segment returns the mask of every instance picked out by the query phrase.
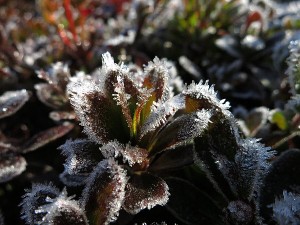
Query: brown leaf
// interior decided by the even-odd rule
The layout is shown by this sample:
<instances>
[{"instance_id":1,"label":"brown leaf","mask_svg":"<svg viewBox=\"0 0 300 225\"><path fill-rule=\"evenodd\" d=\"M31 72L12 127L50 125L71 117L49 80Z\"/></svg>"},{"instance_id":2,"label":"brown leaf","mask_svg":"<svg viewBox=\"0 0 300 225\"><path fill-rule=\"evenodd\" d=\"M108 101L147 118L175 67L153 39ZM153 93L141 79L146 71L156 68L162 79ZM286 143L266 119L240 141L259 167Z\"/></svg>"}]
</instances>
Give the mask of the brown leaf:
<instances>
[{"instance_id":1,"label":"brown leaf","mask_svg":"<svg viewBox=\"0 0 300 225\"><path fill-rule=\"evenodd\" d=\"M37 149L63 136L73 129L74 128L74 124L65 122L63 125L59 125L48 129L39 133L34 136L24 144L21 148L21 152L25 153L36 150Z\"/></svg>"},{"instance_id":2,"label":"brown leaf","mask_svg":"<svg viewBox=\"0 0 300 225\"><path fill-rule=\"evenodd\" d=\"M123 208L128 212L132 214L136 214L142 210L146 208L150 209L157 205L165 205L169 198L169 194L168 187L165 181L160 178L155 176L148 173L143 173L140 175L133 175L129 180L126 187L126 191L125 200L123 204Z\"/></svg>"}]
</instances>

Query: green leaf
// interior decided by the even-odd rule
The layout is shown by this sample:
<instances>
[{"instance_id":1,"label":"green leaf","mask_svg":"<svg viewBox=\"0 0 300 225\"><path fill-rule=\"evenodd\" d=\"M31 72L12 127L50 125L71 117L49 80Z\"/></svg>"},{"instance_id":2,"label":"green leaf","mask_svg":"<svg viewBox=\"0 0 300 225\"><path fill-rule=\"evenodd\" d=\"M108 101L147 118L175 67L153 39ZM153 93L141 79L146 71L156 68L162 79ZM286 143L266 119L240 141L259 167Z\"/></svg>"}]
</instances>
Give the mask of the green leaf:
<instances>
[{"instance_id":1,"label":"green leaf","mask_svg":"<svg viewBox=\"0 0 300 225\"><path fill-rule=\"evenodd\" d=\"M271 112L271 122L275 124L282 130L286 130L288 127L288 122L285 116L281 110L273 110L275 111Z\"/></svg>"}]
</instances>

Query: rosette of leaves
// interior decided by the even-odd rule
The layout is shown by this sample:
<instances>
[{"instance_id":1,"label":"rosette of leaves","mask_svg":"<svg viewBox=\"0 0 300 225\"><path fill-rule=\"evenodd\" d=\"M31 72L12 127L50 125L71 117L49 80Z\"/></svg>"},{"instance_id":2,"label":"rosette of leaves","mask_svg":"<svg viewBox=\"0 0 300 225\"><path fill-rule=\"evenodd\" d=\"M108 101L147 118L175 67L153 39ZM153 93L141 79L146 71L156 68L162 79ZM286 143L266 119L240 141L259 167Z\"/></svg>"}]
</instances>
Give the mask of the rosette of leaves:
<instances>
[{"instance_id":1,"label":"rosette of leaves","mask_svg":"<svg viewBox=\"0 0 300 225\"><path fill-rule=\"evenodd\" d=\"M2 131L0 133L0 183L6 182L21 174L26 168L26 161L23 155L28 152L33 151L56 139L63 136L67 133L73 128L73 124L63 124L45 130L23 140L16 139L8 136ZM0 116L1 124L4 123L4 119L11 116L19 111L29 99L31 95L29 91L23 90L19 90L15 91L11 91L7 92L0 96Z\"/></svg>"},{"instance_id":2,"label":"rosette of leaves","mask_svg":"<svg viewBox=\"0 0 300 225\"><path fill-rule=\"evenodd\" d=\"M89 77L74 77L67 87L71 102L89 139L81 139L66 142L61 148L66 156L65 170L61 176L63 182L70 186L85 185L78 204L84 209L90 224L108 224L117 220L121 208L131 214L136 214L144 209L166 204L167 209L177 218L185 224L196 224L200 221L212 224L248 224L257 223L260 219L257 205L262 181L269 168L268 161L275 153L254 139L244 139L240 136L232 114L228 111L229 105L225 100L218 100L216 92L206 82L194 83L186 87L179 94L175 95L169 82L168 69L164 61L157 58L147 64L142 74L128 73L128 68L122 64L116 65L110 54L103 54L103 65L100 71L99 80ZM219 196L222 196L222 207L218 207L213 199L189 182L178 178L165 178L162 173L195 163L206 174Z\"/></svg>"},{"instance_id":3,"label":"rosette of leaves","mask_svg":"<svg viewBox=\"0 0 300 225\"><path fill-rule=\"evenodd\" d=\"M66 90L67 85L70 80L71 76L70 71L68 65L62 63L62 62L58 62L51 65L51 66L47 71L41 70L37 72L38 77L48 82L46 83L40 83L35 85L36 93L37 91L37 96L41 102L55 110L50 113L50 118L56 121L65 120L71 120L75 119L75 116L67 95Z\"/></svg>"}]
</instances>

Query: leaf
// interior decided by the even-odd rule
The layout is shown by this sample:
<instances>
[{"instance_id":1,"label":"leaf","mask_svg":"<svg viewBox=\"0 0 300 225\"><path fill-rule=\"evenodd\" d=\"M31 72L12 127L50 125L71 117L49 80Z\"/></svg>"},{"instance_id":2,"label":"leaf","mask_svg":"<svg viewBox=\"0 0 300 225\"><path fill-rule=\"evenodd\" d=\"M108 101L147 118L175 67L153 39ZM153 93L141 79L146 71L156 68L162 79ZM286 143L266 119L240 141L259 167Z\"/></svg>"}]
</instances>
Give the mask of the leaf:
<instances>
[{"instance_id":1,"label":"leaf","mask_svg":"<svg viewBox=\"0 0 300 225\"><path fill-rule=\"evenodd\" d=\"M299 177L300 165L299 163L300 159L300 150L296 149L292 149L286 151L279 156L272 164L267 175L264 180L260 193L260 213L266 223L270 223L272 219L272 210L269 206L275 202L276 197L281 196L284 190L288 192L298 192L299 195L299 190L295 190L296 187L300 187L300 175Z\"/></svg>"},{"instance_id":2,"label":"leaf","mask_svg":"<svg viewBox=\"0 0 300 225\"><path fill-rule=\"evenodd\" d=\"M26 162L25 158L13 151L9 150L1 150L0 155L0 183L3 183L8 181L19 175L24 171L25 171L27 163Z\"/></svg>"},{"instance_id":3,"label":"leaf","mask_svg":"<svg viewBox=\"0 0 300 225\"><path fill-rule=\"evenodd\" d=\"M240 175L239 177L235 176L231 177L231 181L232 183L236 182L240 188L240 193L243 192L243 195L248 197L249 200L254 197L255 198L259 193L262 183L263 179L267 174L270 167L270 160L274 157L275 153L270 147L265 147L263 144L259 143L257 139L252 139L248 138L248 139L241 140L239 144L240 148L235 157L235 164ZM228 174L229 178L231 176Z\"/></svg>"},{"instance_id":4,"label":"leaf","mask_svg":"<svg viewBox=\"0 0 300 225\"><path fill-rule=\"evenodd\" d=\"M88 225L88 221L86 217L85 213L78 203L78 202L74 200L70 197L67 197L67 192L63 191L57 198L53 199L48 199L48 203L44 205L40 206L37 210L34 210L39 213L45 213L45 215L42 220L43 224L52 225Z\"/></svg>"},{"instance_id":5,"label":"leaf","mask_svg":"<svg viewBox=\"0 0 300 225\"><path fill-rule=\"evenodd\" d=\"M73 106L78 117L83 127L86 134L94 141L100 144L116 139L120 142L125 143L129 140L130 134L129 129L124 118L120 107L115 104L111 98L111 96L107 97L105 95L98 86L95 82L90 79L77 77L68 85L68 93L70 97L70 101Z\"/></svg>"},{"instance_id":6,"label":"leaf","mask_svg":"<svg viewBox=\"0 0 300 225\"><path fill-rule=\"evenodd\" d=\"M148 173L142 173L139 175L135 174L131 176L126 186L126 193L124 202L123 207L128 213L135 214L146 208L150 209L157 205L161 205L162 206L166 204L169 198L169 194L168 187L165 181L160 178L155 176Z\"/></svg>"},{"instance_id":7,"label":"leaf","mask_svg":"<svg viewBox=\"0 0 300 225\"><path fill-rule=\"evenodd\" d=\"M271 122L275 124L282 130L286 130L288 127L288 122L285 117L285 116L282 111L278 110L274 110L270 112L271 116L270 114Z\"/></svg>"},{"instance_id":8,"label":"leaf","mask_svg":"<svg viewBox=\"0 0 300 225\"><path fill-rule=\"evenodd\" d=\"M174 148L167 149L153 162L151 164L149 168L149 171L166 171L176 169L180 169L181 167L190 165L194 163L194 145L192 144L185 144L187 145L177 146Z\"/></svg>"},{"instance_id":9,"label":"leaf","mask_svg":"<svg viewBox=\"0 0 300 225\"><path fill-rule=\"evenodd\" d=\"M16 91L9 91L0 96L0 119L7 117L14 114L15 113L29 100L30 96L30 92L29 92L26 90L20 90Z\"/></svg>"},{"instance_id":10,"label":"leaf","mask_svg":"<svg viewBox=\"0 0 300 225\"><path fill-rule=\"evenodd\" d=\"M27 224L32 225L40 224L41 223L43 218L46 214L46 212L41 211L37 211L40 207L48 203L50 199L55 199L60 194L58 189L56 188L51 184L45 185L47 184L33 184L31 190L26 190L26 194L24 194L23 199L20 205L22 207L21 211L22 217L26 222Z\"/></svg>"},{"instance_id":11,"label":"leaf","mask_svg":"<svg viewBox=\"0 0 300 225\"><path fill-rule=\"evenodd\" d=\"M226 52L231 56L237 58L241 58L241 53L236 50L238 48L236 48L238 44L236 39L231 35L225 35L218 39L217 39L215 43L217 47L218 47Z\"/></svg>"},{"instance_id":12,"label":"leaf","mask_svg":"<svg viewBox=\"0 0 300 225\"><path fill-rule=\"evenodd\" d=\"M269 110L265 107L258 107L252 110L251 110L246 119L247 128L250 130L251 134L251 136L255 136L256 133L265 125L268 120L269 116Z\"/></svg>"},{"instance_id":13,"label":"leaf","mask_svg":"<svg viewBox=\"0 0 300 225\"><path fill-rule=\"evenodd\" d=\"M49 115L50 118L55 121L70 120L75 120L76 118L76 116L74 112L72 111L73 112L63 111L52 111Z\"/></svg>"},{"instance_id":14,"label":"leaf","mask_svg":"<svg viewBox=\"0 0 300 225\"><path fill-rule=\"evenodd\" d=\"M177 95L170 99L165 102L161 102L159 103L154 107L152 107L151 111L148 117L143 124L141 128L141 132L139 136L140 140L141 139L147 134L156 130L160 127L165 125L167 122L168 118L172 117L177 111L183 108L184 108L184 99L182 95Z\"/></svg>"},{"instance_id":15,"label":"leaf","mask_svg":"<svg viewBox=\"0 0 300 225\"><path fill-rule=\"evenodd\" d=\"M117 219L120 210L125 196L125 187L127 182L126 171L123 169L111 159L107 159L100 162L94 170L88 179L86 186L82 194L82 203L87 213L88 218L91 224L100 225L105 225L109 224Z\"/></svg>"},{"instance_id":16,"label":"leaf","mask_svg":"<svg viewBox=\"0 0 300 225\"><path fill-rule=\"evenodd\" d=\"M35 88L37 92L37 95L40 101L46 105L54 109L61 109L66 106L67 103L69 103L69 101L65 93L60 89L53 85L45 83L40 83L42 84L37 84L36 83Z\"/></svg>"},{"instance_id":17,"label":"leaf","mask_svg":"<svg viewBox=\"0 0 300 225\"><path fill-rule=\"evenodd\" d=\"M78 139L74 140L69 140L64 144L57 149L62 150L62 154L67 157L66 162L64 165L65 169L63 173L60 176L61 180L68 186L76 186L85 184L87 178L93 170L94 168L103 158L99 149L99 145L87 139Z\"/></svg>"},{"instance_id":18,"label":"leaf","mask_svg":"<svg viewBox=\"0 0 300 225\"><path fill-rule=\"evenodd\" d=\"M65 122L63 125L59 125L48 129L39 133L34 136L29 140L21 147L21 151L22 153L26 153L32 151L33 151L51 142L56 140L61 137L65 135L69 132L74 128L74 124Z\"/></svg>"},{"instance_id":19,"label":"leaf","mask_svg":"<svg viewBox=\"0 0 300 225\"><path fill-rule=\"evenodd\" d=\"M166 181L170 189L171 195L166 207L175 217L185 224L191 225L206 224L213 224L211 225L219 224L223 224L221 217L222 213L215 202L205 193L190 183L182 179L176 178L167 178Z\"/></svg>"},{"instance_id":20,"label":"leaf","mask_svg":"<svg viewBox=\"0 0 300 225\"><path fill-rule=\"evenodd\" d=\"M195 112L187 114L182 115L175 119L170 124L163 128L161 132L157 136L152 144L150 151L150 155L152 156L162 151L166 148L176 147L176 145L181 145L191 141L195 138L201 136L202 134L209 126L211 114L210 111L204 110L200 110Z\"/></svg>"}]
</instances>

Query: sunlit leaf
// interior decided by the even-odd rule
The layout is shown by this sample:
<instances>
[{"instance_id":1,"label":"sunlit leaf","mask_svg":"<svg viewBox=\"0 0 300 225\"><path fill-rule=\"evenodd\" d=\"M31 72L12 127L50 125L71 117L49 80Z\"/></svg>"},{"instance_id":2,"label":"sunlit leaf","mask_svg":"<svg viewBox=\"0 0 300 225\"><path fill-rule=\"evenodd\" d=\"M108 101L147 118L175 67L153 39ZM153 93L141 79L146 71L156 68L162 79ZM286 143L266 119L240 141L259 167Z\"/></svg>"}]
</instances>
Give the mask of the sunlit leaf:
<instances>
[{"instance_id":1,"label":"sunlit leaf","mask_svg":"<svg viewBox=\"0 0 300 225\"><path fill-rule=\"evenodd\" d=\"M120 210L125 196L125 187L127 182L126 171L124 170L111 159L107 159L100 162L94 170L87 181L87 183L82 195L82 204L86 211L89 220L91 224L100 225L105 225L109 224L117 219Z\"/></svg>"},{"instance_id":2,"label":"sunlit leaf","mask_svg":"<svg viewBox=\"0 0 300 225\"><path fill-rule=\"evenodd\" d=\"M104 93L101 92L101 90L95 82L87 78L83 79L78 78L71 82L68 86L68 92L70 96L70 101L74 108L76 113L80 120L86 134L94 141L100 144L107 141L117 139L121 142L129 139L130 132L125 120L123 116L120 108L110 97L106 97Z\"/></svg>"},{"instance_id":3,"label":"sunlit leaf","mask_svg":"<svg viewBox=\"0 0 300 225\"><path fill-rule=\"evenodd\" d=\"M135 214L146 208L150 209L157 205L165 205L169 198L169 189L165 181L160 178L147 173L143 173L139 175L132 175L129 180L126 186L126 192L125 199L123 204L123 208L128 212L132 214Z\"/></svg>"},{"instance_id":4,"label":"sunlit leaf","mask_svg":"<svg viewBox=\"0 0 300 225\"><path fill-rule=\"evenodd\" d=\"M278 110L276 110L269 112L271 113L270 118L271 122L275 124L282 130L286 130L288 127L288 122L285 116L282 111Z\"/></svg>"},{"instance_id":5,"label":"sunlit leaf","mask_svg":"<svg viewBox=\"0 0 300 225\"><path fill-rule=\"evenodd\" d=\"M39 133L34 136L29 140L21 147L21 151L24 153L28 152L33 151L51 142L56 140L61 137L65 135L69 132L74 128L74 124L70 123L64 123L63 125L59 125L48 129Z\"/></svg>"},{"instance_id":6,"label":"sunlit leaf","mask_svg":"<svg viewBox=\"0 0 300 225\"><path fill-rule=\"evenodd\" d=\"M28 101L30 97L30 93L28 91L24 90L20 90L16 91L9 91L0 96L0 119L4 118L11 115L15 113Z\"/></svg>"}]
</instances>

